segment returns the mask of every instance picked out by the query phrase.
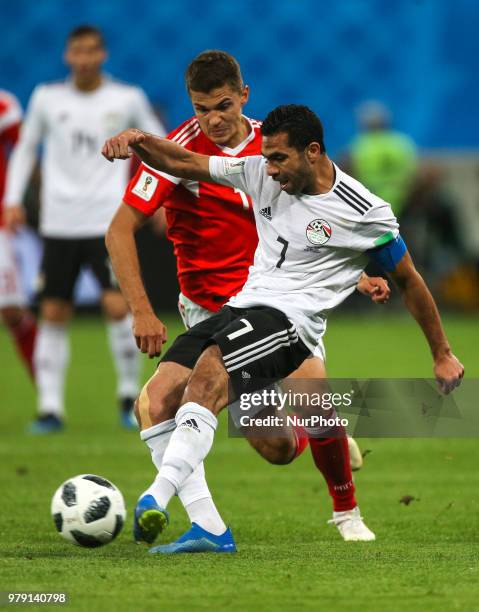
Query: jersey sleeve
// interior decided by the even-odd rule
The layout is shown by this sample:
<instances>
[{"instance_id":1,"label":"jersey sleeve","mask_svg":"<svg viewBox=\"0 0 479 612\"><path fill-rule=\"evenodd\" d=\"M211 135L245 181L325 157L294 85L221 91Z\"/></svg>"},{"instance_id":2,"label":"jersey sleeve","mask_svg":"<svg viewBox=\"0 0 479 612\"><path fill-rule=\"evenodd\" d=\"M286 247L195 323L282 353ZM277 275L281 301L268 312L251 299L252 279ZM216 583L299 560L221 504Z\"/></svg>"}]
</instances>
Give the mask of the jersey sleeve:
<instances>
[{"instance_id":1,"label":"jersey sleeve","mask_svg":"<svg viewBox=\"0 0 479 612\"><path fill-rule=\"evenodd\" d=\"M127 186L123 199L125 203L139 210L144 214L151 217L163 204L168 198L174 190L183 180L153 168L142 162L137 171ZM190 134L192 130L196 132L197 128L193 119L184 123L169 133L167 139L177 141L180 136L179 143L180 144L191 151L191 139L187 138L182 141L181 136Z\"/></svg>"},{"instance_id":2,"label":"jersey sleeve","mask_svg":"<svg viewBox=\"0 0 479 612\"><path fill-rule=\"evenodd\" d=\"M40 86L34 90L31 98L20 133L20 135L17 145L13 151L8 169L5 196L5 206L11 206L19 205L22 201L24 193L36 159L37 149L43 136L44 130L44 115L45 93L44 87Z\"/></svg>"},{"instance_id":3,"label":"jersey sleeve","mask_svg":"<svg viewBox=\"0 0 479 612\"><path fill-rule=\"evenodd\" d=\"M140 88L135 88L134 90L132 126L144 131L163 137L167 133L164 126L155 113L145 93Z\"/></svg>"},{"instance_id":4,"label":"jersey sleeve","mask_svg":"<svg viewBox=\"0 0 479 612\"><path fill-rule=\"evenodd\" d=\"M152 168L145 163L141 163L137 171L127 186L122 200L127 204L140 211L147 216L151 216L161 207L163 203L181 181L181 179L169 175Z\"/></svg>"},{"instance_id":5,"label":"jersey sleeve","mask_svg":"<svg viewBox=\"0 0 479 612\"><path fill-rule=\"evenodd\" d=\"M223 185L239 189L249 195L254 199L257 198L262 188L264 176L264 159L260 156L252 156L241 158L235 158L216 156L211 156L209 162L209 169L212 180Z\"/></svg>"},{"instance_id":6,"label":"jersey sleeve","mask_svg":"<svg viewBox=\"0 0 479 612\"><path fill-rule=\"evenodd\" d=\"M399 233L399 225L394 215L390 206L387 202L383 202L375 206L363 216L359 222L354 226L351 236L351 247L356 250L364 252L380 247L396 239Z\"/></svg>"}]
</instances>

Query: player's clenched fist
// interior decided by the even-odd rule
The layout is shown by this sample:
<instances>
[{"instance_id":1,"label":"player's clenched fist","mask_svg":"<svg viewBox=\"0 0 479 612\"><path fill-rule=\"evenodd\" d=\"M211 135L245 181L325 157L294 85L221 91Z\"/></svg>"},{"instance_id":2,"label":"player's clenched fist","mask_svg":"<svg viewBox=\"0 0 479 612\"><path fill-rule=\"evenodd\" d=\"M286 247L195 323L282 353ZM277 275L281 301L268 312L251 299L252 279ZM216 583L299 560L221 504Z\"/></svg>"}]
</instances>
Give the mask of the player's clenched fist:
<instances>
[{"instance_id":1,"label":"player's clenched fist","mask_svg":"<svg viewBox=\"0 0 479 612\"><path fill-rule=\"evenodd\" d=\"M364 295L369 296L374 303L384 304L388 302L391 292L387 280L381 277L370 277L363 273L357 285L358 291Z\"/></svg>"},{"instance_id":2,"label":"player's clenched fist","mask_svg":"<svg viewBox=\"0 0 479 612\"><path fill-rule=\"evenodd\" d=\"M434 372L438 386L442 393L448 394L461 384L464 374L464 367L461 363L450 350L449 350L444 353L435 357L434 364Z\"/></svg>"},{"instance_id":3,"label":"player's clenched fist","mask_svg":"<svg viewBox=\"0 0 479 612\"><path fill-rule=\"evenodd\" d=\"M105 143L102 149L102 154L108 161L112 162L116 159L128 159L132 154L129 147L133 145L142 143L145 139L145 135L142 131L132 128L119 133L119 134L108 139Z\"/></svg>"}]
</instances>

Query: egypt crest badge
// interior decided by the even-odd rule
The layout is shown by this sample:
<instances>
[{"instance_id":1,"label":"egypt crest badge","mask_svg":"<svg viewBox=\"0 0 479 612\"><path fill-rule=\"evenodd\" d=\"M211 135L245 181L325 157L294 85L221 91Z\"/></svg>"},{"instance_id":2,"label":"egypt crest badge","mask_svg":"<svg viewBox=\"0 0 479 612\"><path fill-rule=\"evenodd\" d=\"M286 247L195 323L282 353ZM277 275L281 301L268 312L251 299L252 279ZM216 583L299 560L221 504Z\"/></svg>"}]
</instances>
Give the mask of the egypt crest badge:
<instances>
[{"instance_id":1,"label":"egypt crest badge","mask_svg":"<svg viewBox=\"0 0 479 612\"><path fill-rule=\"evenodd\" d=\"M309 223L306 229L306 236L309 242L315 246L319 246L324 244L330 239L332 231L330 226L328 222L322 219L315 219Z\"/></svg>"}]
</instances>

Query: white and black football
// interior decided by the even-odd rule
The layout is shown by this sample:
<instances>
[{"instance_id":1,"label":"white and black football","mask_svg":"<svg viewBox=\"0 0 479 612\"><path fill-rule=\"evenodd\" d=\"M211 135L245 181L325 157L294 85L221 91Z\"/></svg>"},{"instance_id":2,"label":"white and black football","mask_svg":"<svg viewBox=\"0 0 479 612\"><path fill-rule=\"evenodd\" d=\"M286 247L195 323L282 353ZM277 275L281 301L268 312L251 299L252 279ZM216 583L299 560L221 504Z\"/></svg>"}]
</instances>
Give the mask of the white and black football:
<instances>
[{"instance_id":1,"label":"white and black football","mask_svg":"<svg viewBox=\"0 0 479 612\"><path fill-rule=\"evenodd\" d=\"M52 498L51 507L51 512L57 531L67 540L77 545L91 548L101 546L110 542L121 532L126 516L126 511L123 496L117 487L105 478L91 474L82 474L69 479L59 487Z\"/></svg>"}]
</instances>

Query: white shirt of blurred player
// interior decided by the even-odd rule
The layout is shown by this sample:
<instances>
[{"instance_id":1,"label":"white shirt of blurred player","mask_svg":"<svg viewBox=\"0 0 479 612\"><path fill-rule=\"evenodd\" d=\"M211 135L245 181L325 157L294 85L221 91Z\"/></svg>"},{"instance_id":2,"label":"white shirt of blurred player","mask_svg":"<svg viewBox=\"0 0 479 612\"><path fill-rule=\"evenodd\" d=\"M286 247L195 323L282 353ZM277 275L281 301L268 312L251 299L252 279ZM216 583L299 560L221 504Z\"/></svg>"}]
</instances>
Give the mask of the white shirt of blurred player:
<instances>
[{"instance_id":1,"label":"white shirt of blurred player","mask_svg":"<svg viewBox=\"0 0 479 612\"><path fill-rule=\"evenodd\" d=\"M210 173L215 181L241 189L252 197L259 242L248 278L242 290L228 301L228 305L240 308L262 305L271 306L285 313L295 325L301 338L312 352L325 331L327 314L353 292L368 259L364 252L398 235L398 224L389 204L373 194L362 185L335 166L336 175L333 187L329 192L317 195L290 195L280 189L280 185L267 175L265 159L260 156L232 159L213 156L210 160Z\"/></svg>"},{"instance_id":2,"label":"white shirt of blurred player","mask_svg":"<svg viewBox=\"0 0 479 612\"><path fill-rule=\"evenodd\" d=\"M66 238L101 236L105 233L110 221L122 198L129 175L129 164L112 164L102 157L100 152L105 139L131 126L160 135L165 135L165 130L154 114L144 92L139 88L110 79L105 77L100 87L90 92L83 92L77 89L71 80L39 85L33 92L21 131L19 142L12 156L8 172L5 199L6 207L21 204L36 157L39 145L43 143L40 231L43 236Z\"/></svg>"}]
</instances>

